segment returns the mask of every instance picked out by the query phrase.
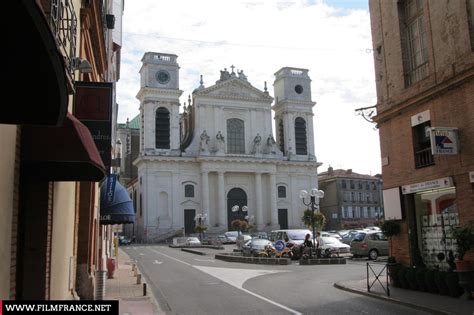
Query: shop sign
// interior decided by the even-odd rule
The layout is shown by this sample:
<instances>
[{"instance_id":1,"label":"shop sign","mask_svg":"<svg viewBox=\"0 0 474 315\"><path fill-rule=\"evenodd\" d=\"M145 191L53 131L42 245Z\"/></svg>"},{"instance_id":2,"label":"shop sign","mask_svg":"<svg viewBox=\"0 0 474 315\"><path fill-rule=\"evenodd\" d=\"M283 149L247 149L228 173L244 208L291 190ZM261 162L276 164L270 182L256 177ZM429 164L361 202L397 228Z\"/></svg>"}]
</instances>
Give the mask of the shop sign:
<instances>
[{"instance_id":1,"label":"shop sign","mask_svg":"<svg viewBox=\"0 0 474 315\"><path fill-rule=\"evenodd\" d=\"M414 193L428 190L433 189L445 188L454 186L453 185L453 181L451 177L447 177L443 178L437 179L434 180L406 185L402 186L402 194L410 194Z\"/></svg>"},{"instance_id":2,"label":"shop sign","mask_svg":"<svg viewBox=\"0 0 474 315\"><path fill-rule=\"evenodd\" d=\"M474 171L470 171L472 172L469 172L469 179L470 183L474 183Z\"/></svg>"},{"instance_id":3,"label":"shop sign","mask_svg":"<svg viewBox=\"0 0 474 315\"><path fill-rule=\"evenodd\" d=\"M441 127L431 127L430 130L430 135L432 154L435 155L453 155L458 154L457 128Z\"/></svg>"}]
</instances>

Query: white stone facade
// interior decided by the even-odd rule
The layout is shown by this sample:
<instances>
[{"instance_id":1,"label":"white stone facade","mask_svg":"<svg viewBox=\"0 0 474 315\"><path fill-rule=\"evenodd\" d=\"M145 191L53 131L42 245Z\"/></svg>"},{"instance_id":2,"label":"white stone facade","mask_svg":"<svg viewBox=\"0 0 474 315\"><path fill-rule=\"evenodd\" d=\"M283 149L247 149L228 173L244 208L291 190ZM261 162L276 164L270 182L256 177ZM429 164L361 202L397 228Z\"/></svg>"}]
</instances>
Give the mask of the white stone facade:
<instances>
[{"instance_id":1,"label":"white stone facade","mask_svg":"<svg viewBox=\"0 0 474 315\"><path fill-rule=\"evenodd\" d=\"M143 213L136 228L138 240L155 240L183 229L188 233L193 233L191 224L195 215L203 214L209 232L220 233L229 229L231 220L237 216L230 209L235 204L248 206L248 220L258 231L267 231L281 227L302 227L301 216L306 208L299 197L299 190L318 187L317 176L318 164L314 155L312 108L315 103L311 101L310 80L305 69L282 68L276 75L275 90L278 100L273 106L277 118L285 122L278 132L279 138L275 140L272 130L272 120L271 115L273 98L252 86L243 73L221 71L221 79L213 86L206 88L202 85L193 92L192 104L185 108L185 114L179 114L179 97L182 93L179 89L177 56L157 53L146 53L142 60L142 85L137 97L140 101L141 123L140 155L134 163L138 166L138 179L135 185L142 199L140 212ZM165 69L171 77L163 86L156 82L160 69ZM163 126L156 110L165 112L164 117L170 117ZM158 142L158 133L162 136L169 133L169 142ZM295 127L295 120L299 117L299 127ZM183 127L187 118L187 129Z\"/></svg>"}]
</instances>

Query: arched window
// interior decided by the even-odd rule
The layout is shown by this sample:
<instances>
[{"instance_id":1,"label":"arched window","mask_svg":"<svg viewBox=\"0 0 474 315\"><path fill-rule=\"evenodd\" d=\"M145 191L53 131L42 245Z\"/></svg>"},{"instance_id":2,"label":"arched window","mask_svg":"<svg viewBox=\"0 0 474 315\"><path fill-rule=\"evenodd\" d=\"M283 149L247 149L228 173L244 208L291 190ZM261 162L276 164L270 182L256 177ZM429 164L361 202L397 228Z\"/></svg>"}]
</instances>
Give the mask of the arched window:
<instances>
[{"instance_id":1,"label":"arched window","mask_svg":"<svg viewBox=\"0 0 474 315\"><path fill-rule=\"evenodd\" d=\"M307 155L307 144L306 127L306 123L304 119L300 117L297 117L295 121L295 134L296 154L299 155Z\"/></svg>"},{"instance_id":2,"label":"arched window","mask_svg":"<svg viewBox=\"0 0 474 315\"><path fill-rule=\"evenodd\" d=\"M156 115L155 134L156 148L163 149L170 149L170 113L165 107L161 107L156 110Z\"/></svg>"},{"instance_id":3,"label":"arched window","mask_svg":"<svg viewBox=\"0 0 474 315\"><path fill-rule=\"evenodd\" d=\"M195 194L194 193L194 185L188 184L186 185L185 185L184 189L185 197L190 198L194 198Z\"/></svg>"},{"instance_id":4,"label":"arched window","mask_svg":"<svg viewBox=\"0 0 474 315\"><path fill-rule=\"evenodd\" d=\"M245 154L245 140L244 125L244 121L239 119L227 119L227 152L231 154Z\"/></svg>"},{"instance_id":5,"label":"arched window","mask_svg":"<svg viewBox=\"0 0 474 315\"><path fill-rule=\"evenodd\" d=\"M278 198L286 198L286 187L284 186L278 186Z\"/></svg>"}]
</instances>

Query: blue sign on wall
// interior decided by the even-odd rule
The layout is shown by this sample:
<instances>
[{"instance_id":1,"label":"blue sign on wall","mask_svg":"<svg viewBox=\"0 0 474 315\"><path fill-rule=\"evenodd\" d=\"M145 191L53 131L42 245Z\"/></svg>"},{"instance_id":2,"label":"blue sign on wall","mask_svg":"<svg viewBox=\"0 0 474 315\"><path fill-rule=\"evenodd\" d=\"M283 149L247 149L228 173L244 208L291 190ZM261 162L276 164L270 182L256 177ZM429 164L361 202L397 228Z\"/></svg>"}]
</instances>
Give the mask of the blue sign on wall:
<instances>
[{"instance_id":1,"label":"blue sign on wall","mask_svg":"<svg viewBox=\"0 0 474 315\"><path fill-rule=\"evenodd\" d=\"M106 188L106 201L110 203L114 201L115 189L117 179L117 175L116 174L112 174L107 177Z\"/></svg>"}]
</instances>

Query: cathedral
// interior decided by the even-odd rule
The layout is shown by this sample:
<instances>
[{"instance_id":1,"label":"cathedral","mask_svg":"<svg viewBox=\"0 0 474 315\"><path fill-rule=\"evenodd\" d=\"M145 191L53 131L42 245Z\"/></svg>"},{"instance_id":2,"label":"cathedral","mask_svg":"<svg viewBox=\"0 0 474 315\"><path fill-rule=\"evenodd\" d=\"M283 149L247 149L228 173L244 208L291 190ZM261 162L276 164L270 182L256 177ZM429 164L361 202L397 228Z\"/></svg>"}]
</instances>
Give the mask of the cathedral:
<instances>
[{"instance_id":1,"label":"cathedral","mask_svg":"<svg viewBox=\"0 0 474 315\"><path fill-rule=\"evenodd\" d=\"M306 69L283 67L275 73L274 98L269 95L266 85L263 92L252 86L244 72L224 69L213 86L204 87L202 80L184 105L180 105L179 98L183 92L179 88L179 67L176 55L148 52L143 55L140 72L141 84L137 97L140 102L140 145L138 157L133 162L138 169L137 180L132 184L133 196L139 196L138 214L134 229L137 240L156 241L173 235L182 230L187 234L195 232L194 227L199 223L205 225L209 233L221 233L232 229L231 222L235 219L246 219L256 231L303 227L301 217L306 207L299 196L300 190L310 190L318 187L317 167L319 166L314 153L313 113L312 109L315 104L311 98L311 82ZM272 130L272 109L274 116L276 135Z\"/></svg>"}]
</instances>

